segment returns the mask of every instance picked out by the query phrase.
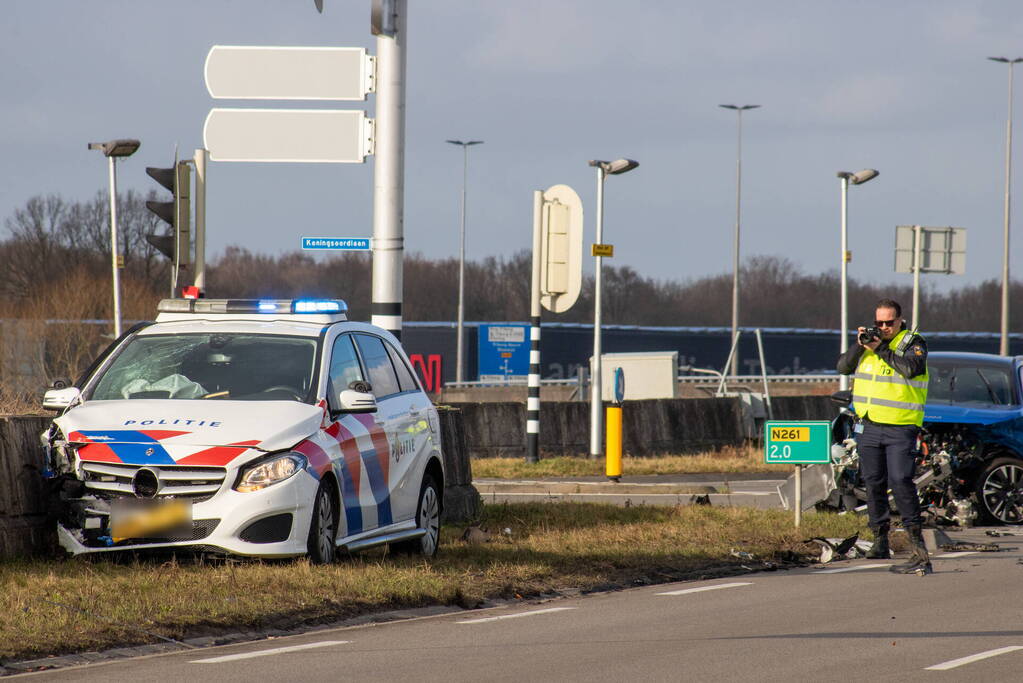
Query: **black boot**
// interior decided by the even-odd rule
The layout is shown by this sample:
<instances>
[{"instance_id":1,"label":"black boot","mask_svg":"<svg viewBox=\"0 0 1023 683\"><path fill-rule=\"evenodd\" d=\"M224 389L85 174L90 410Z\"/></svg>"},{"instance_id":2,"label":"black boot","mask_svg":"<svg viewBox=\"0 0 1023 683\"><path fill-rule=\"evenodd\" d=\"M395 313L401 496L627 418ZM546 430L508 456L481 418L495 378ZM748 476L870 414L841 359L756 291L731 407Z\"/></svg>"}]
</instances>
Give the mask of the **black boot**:
<instances>
[{"instance_id":1,"label":"black boot","mask_svg":"<svg viewBox=\"0 0 1023 683\"><path fill-rule=\"evenodd\" d=\"M867 559L891 559L891 553L889 544L888 535L890 528L889 524L885 523L875 527L871 527L874 533L875 539L872 546L865 556Z\"/></svg>"},{"instance_id":2,"label":"black boot","mask_svg":"<svg viewBox=\"0 0 1023 683\"><path fill-rule=\"evenodd\" d=\"M889 570L895 573L923 575L933 573L933 570L922 534L922 527L918 524L907 527L911 548L911 554L908 563L891 566Z\"/></svg>"}]
</instances>

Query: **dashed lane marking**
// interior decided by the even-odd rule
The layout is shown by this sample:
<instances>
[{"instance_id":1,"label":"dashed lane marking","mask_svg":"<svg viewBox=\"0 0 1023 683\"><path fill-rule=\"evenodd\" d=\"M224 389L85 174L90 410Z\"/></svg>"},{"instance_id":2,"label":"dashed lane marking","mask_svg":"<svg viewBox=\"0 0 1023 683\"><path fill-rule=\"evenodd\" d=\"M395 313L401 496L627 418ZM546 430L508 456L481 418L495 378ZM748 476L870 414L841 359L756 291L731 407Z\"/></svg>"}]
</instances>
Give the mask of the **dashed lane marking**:
<instances>
[{"instance_id":1,"label":"dashed lane marking","mask_svg":"<svg viewBox=\"0 0 1023 683\"><path fill-rule=\"evenodd\" d=\"M456 624L473 624L525 617L568 610L577 609L574 607L556 607L504 615L467 620L457 621Z\"/></svg>"},{"instance_id":2,"label":"dashed lane marking","mask_svg":"<svg viewBox=\"0 0 1023 683\"><path fill-rule=\"evenodd\" d=\"M937 555L932 556L932 559L953 559L971 555L977 554L978 551L962 551L958 552L954 552L944 553Z\"/></svg>"},{"instance_id":3,"label":"dashed lane marking","mask_svg":"<svg viewBox=\"0 0 1023 683\"><path fill-rule=\"evenodd\" d=\"M738 582L734 583L719 584L708 586L657 593L657 595L673 596L723 589L752 585L752 582Z\"/></svg>"},{"instance_id":4,"label":"dashed lane marking","mask_svg":"<svg viewBox=\"0 0 1023 683\"><path fill-rule=\"evenodd\" d=\"M880 568L890 566L891 563L873 563L871 564L866 564L850 567L822 570L811 572L815 574L833 574Z\"/></svg>"},{"instance_id":5,"label":"dashed lane marking","mask_svg":"<svg viewBox=\"0 0 1023 683\"><path fill-rule=\"evenodd\" d=\"M926 670L947 670L955 668L978 661L1023 649L1020 645L999 648L960 658L948 661L924 668Z\"/></svg>"},{"instance_id":6,"label":"dashed lane marking","mask_svg":"<svg viewBox=\"0 0 1023 683\"><path fill-rule=\"evenodd\" d=\"M281 654L292 652L325 647L350 643L351 641L341 640L343 641L322 641L301 645L269 649L231 655L227 655L196 660L193 660L189 663L204 663L211 664Z\"/></svg>"}]
</instances>

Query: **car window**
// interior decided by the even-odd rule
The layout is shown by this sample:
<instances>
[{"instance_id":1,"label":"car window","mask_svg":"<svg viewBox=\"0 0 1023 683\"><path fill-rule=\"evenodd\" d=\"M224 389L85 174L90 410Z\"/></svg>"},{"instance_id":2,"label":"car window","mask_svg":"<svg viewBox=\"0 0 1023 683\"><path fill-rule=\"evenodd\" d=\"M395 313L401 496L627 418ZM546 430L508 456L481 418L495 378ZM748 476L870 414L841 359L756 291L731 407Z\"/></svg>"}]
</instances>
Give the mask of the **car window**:
<instances>
[{"instance_id":1,"label":"car window","mask_svg":"<svg viewBox=\"0 0 1023 683\"><path fill-rule=\"evenodd\" d=\"M400 389L402 392L418 390L420 388L416 380L398 351L388 343L384 342L391 359L392 363L398 377Z\"/></svg>"},{"instance_id":2,"label":"car window","mask_svg":"<svg viewBox=\"0 0 1023 683\"><path fill-rule=\"evenodd\" d=\"M365 380L351 336L346 334L338 337L333 344L329 368L329 375L328 400L331 406L335 408L338 393L350 386L351 382Z\"/></svg>"},{"instance_id":3,"label":"car window","mask_svg":"<svg viewBox=\"0 0 1023 683\"><path fill-rule=\"evenodd\" d=\"M368 376L368 380L372 386L373 393L377 400L401 392L400 386L388 353L381 338L359 334L355 336Z\"/></svg>"},{"instance_id":4,"label":"car window","mask_svg":"<svg viewBox=\"0 0 1023 683\"><path fill-rule=\"evenodd\" d=\"M1018 400L1013 389L1012 375L1010 369L991 365L971 364L961 364L945 361L928 361L929 382L928 387L928 403L990 405L1014 405Z\"/></svg>"},{"instance_id":5,"label":"car window","mask_svg":"<svg viewBox=\"0 0 1023 683\"><path fill-rule=\"evenodd\" d=\"M313 338L276 335L217 333L209 334L148 335L135 337L122 348L99 377L91 396L92 400L155 399L310 400L317 355L317 340Z\"/></svg>"}]
</instances>

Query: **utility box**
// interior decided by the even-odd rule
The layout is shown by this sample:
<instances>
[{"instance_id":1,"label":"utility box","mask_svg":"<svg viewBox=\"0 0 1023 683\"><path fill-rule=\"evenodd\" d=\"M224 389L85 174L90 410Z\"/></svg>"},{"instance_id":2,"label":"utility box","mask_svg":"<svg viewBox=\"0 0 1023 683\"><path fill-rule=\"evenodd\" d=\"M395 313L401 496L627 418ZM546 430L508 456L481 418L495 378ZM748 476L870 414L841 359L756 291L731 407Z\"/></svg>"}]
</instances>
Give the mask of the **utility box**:
<instances>
[{"instance_id":1,"label":"utility box","mask_svg":"<svg viewBox=\"0 0 1023 683\"><path fill-rule=\"evenodd\" d=\"M643 352L602 354L601 401L610 402L614 400L614 382L615 368L622 368L624 375L624 400L677 398L678 351L665 351L663 352Z\"/></svg>"}]
</instances>

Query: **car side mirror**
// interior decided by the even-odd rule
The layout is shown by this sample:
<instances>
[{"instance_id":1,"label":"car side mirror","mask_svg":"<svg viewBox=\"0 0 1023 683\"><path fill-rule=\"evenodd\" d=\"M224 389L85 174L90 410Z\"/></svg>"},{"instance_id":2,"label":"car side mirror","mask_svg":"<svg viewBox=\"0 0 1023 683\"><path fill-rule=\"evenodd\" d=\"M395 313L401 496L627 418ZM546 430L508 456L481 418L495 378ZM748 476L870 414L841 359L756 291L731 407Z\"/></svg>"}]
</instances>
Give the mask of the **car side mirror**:
<instances>
[{"instance_id":1,"label":"car side mirror","mask_svg":"<svg viewBox=\"0 0 1023 683\"><path fill-rule=\"evenodd\" d=\"M68 387L52 389L45 392L42 403L44 409L58 411L64 410L80 399L81 395L80 389L76 387Z\"/></svg>"},{"instance_id":2,"label":"car side mirror","mask_svg":"<svg viewBox=\"0 0 1023 683\"><path fill-rule=\"evenodd\" d=\"M353 389L343 389L339 394L338 400L339 412L344 413L372 413L376 412L378 408L375 398L372 393L360 391Z\"/></svg>"}]
</instances>

